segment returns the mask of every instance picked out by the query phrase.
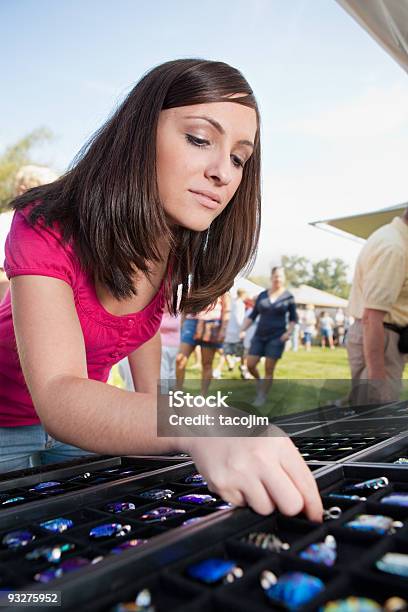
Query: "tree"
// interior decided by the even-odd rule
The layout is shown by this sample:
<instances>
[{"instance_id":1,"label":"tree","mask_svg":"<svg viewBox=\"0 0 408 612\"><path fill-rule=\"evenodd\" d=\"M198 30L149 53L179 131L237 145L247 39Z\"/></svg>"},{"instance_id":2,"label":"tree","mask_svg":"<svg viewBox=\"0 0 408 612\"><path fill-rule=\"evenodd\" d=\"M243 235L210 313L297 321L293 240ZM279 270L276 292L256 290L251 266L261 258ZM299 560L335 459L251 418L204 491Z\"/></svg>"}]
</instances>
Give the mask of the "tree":
<instances>
[{"instance_id":1,"label":"tree","mask_svg":"<svg viewBox=\"0 0 408 612\"><path fill-rule=\"evenodd\" d=\"M9 202L15 197L14 188L14 183L16 174L20 167L29 164L35 163L31 157L33 147L44 142L49 141L53 138L52 132L45 128L39 128L34 130L11 146L7 147L3 154L0 155L0 213L6 209Z\"/></svg>"},{"instance_id":2,"label":"tree","mask_svg":"<svg viewBox=\"0 0 408 612\"><path fill-rule=\"evenodd\" d=\"M308 282L308 284L318 289L324 290L344 298L348 298L350 289L350 285L347 280L348 265L340 258L329 259L328 257L312 264L312 275Z\"/></svg>"},{"instance_id":3,"label":"tree","mask_svg":"<svg viewBox=\"0 0 408 612\"><path fill-rule=\"evenodd\" d=\"M311 264L307 257L295 255L283 255L281 261L284 269L287 282L290 287L298 287L302 284L307 284L310 277L310 270Z\"/></svg>"}]
</instances>

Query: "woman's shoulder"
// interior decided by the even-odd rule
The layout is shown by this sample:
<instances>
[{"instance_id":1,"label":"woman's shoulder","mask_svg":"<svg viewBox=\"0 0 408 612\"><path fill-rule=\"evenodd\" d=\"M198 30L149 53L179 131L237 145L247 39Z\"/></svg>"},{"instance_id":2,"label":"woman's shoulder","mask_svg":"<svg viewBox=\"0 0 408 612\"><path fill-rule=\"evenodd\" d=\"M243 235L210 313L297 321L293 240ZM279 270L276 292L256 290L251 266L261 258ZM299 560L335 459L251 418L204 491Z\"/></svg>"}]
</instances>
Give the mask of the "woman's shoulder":
<instances>
[{"instance_id":1,"label":"woman's shoulder","mask_svg":"<svg viewBox=\"0 0 408 612\"><path fill-rule=\"evenodd\" d=\"M33 202L24 208L15 211L5 246L5 263L4 267L8 277L24 274L43 274L47 276L54 276L68 281L72 284L77 264L72 245L64 241L60 227L56 222L48 226L41 217L32 222L30 214L37 203Z\"/></svg>"}]
</instances>

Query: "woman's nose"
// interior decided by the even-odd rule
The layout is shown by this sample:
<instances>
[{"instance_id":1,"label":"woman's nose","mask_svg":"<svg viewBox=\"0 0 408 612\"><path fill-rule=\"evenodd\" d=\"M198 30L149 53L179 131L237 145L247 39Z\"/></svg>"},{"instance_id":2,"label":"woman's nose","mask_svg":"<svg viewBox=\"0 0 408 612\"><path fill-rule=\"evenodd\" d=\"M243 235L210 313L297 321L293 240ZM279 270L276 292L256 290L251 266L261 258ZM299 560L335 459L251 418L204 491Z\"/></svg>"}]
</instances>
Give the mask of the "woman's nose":
<instances>
[{"instance_id":1,"label":"woman's nose","mask_svg":"<svg viewBox=\"0 0 408 612\"><path fill-rule=\"evenodd\" d=\"M233 171L231 159L229 154L221 154L214 158L213 158L206 168L205 174L207 178L210 178L214 181L220 184L227 185L231 182L232 178L232 171Z\"/></svg>"}]
</instances>

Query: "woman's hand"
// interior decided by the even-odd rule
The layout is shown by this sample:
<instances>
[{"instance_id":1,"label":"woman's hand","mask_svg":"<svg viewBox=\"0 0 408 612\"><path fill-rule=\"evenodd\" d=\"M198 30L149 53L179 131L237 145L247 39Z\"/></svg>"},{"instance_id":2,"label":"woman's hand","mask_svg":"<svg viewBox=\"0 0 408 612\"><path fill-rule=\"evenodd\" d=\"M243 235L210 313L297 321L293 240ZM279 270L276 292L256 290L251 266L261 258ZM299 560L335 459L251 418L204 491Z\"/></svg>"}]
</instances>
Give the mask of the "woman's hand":
<instances>
[{"instance_id":1,"label":"woman's hand","mask_svg":"<svg viewBox=\"0 0 408 612\"><path fill-rule=\"evenodd\" d=\"M283 514L293 516L304 511L310 520L321 522L323 509L317 486L313 476L289 437L270 437L244 438L186 438L186 450L190 452L199 471L206 479L210 490L237 506L249 505L257 514L268 515L277 507Z\"/></svg>"},{"instance_id":2,"label":"woman's hand","mask_svg":"<svg viewBox=\"0 0 408 612\"><path fill-rule=\"evenodd\" d=\"M281 341L285 343L290 339L290 332L286 331L280 338Z\"/></svg>"}]
</instances>

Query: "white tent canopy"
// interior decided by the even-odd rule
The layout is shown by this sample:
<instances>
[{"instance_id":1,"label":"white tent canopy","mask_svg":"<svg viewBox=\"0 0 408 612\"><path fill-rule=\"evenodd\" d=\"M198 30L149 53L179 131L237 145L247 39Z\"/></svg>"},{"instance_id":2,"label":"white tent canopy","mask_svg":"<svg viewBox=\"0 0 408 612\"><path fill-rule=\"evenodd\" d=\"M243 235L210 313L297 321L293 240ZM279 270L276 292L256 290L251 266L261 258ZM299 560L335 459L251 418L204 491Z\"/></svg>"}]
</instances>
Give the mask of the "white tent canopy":
<instances>
[{"instance_id":1,"label":"white tent canopy","mask_svg":"<svg viewBox=\"0 0 408 612\"><path fill-rule=\"evenodd\" d=\"M399 63L402 68L408 72L408 0L336 0L387 52Z\"/></svg>"},{"instance_id":2,"label":"white tent canopy","mask_svg":"<svg viewBox=\"0 0 408 612\"><path fill-rule=\"evenodd\" d=\"M307 285L300 285L300 287L291 289L292 295L293 293L297 305L304 305L311 304L316 307L325 308L346 308L348 303L347 300L329 293Z\"/></svg>"},{"instance_id":3,"label":"white tent canopy","mask_svg":"<svg viewBox=\"0 0 408 612\"><path fill-rule=\"evenodd\" d=\"M255 297L261 293L265 288L245 278L241 277L237 277L234 282L234 284L230 292L234 298L238 289L242 289L246 291L250 297Z\"/></svg>"},{"instance_id":4,"label":"white tent canopy","mask_svg":"<svg viewBox=\"0 0 408 612\"><path fill-rule=\"evenodd\" d=\"M378 228L392 221L394 217L401 216L408 207L408 202L402 204L374 211L348 216L312 222L311 225L315 226L321 229L329 230L333 227L343 234L354 236L362 239L366 239Z\"/></svg>"}]
</instances>

